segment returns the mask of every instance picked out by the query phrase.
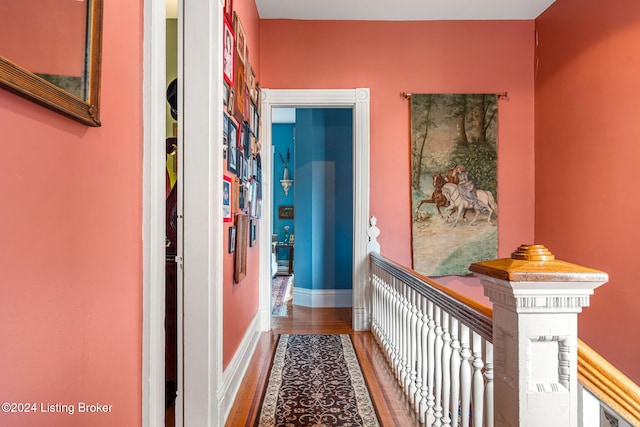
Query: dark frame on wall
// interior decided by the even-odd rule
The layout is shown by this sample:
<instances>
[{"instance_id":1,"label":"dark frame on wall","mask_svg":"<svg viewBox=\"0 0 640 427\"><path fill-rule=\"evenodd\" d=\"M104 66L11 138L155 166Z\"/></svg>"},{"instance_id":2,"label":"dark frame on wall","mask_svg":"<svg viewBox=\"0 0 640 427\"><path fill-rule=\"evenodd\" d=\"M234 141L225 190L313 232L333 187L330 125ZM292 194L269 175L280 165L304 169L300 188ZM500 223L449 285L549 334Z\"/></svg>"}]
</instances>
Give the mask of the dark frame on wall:
<instances>
[{"instance_id":1,"label":"dark frame on wall","mask_svg":"<svg viewBox=\"0 0 640 427\"><path fill-rule=\"evenodd\" d=\"M279 206L278 213L279 220L280 219L294 219L294 206Z\"/></svg>"}]
</instances>

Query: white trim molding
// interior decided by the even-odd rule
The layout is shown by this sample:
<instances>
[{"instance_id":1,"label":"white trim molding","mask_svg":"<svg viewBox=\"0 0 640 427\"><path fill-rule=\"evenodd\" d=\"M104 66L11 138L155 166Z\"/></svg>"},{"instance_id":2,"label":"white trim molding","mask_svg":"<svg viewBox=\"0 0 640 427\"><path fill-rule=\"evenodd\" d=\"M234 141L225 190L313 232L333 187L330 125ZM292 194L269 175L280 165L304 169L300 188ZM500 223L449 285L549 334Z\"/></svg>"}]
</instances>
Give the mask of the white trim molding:
<instances>
[{"instance_id":1,"label":"white trim molding","mask_svg":"<svg viewBox=\"0 0 640 427\"><path fill-rule=\"evenodd\" d=\"M352 290L332 289L313 290L305 288L294 287L293 292L293 304L295 305L314 308L327 308L352 307Z\"/></svg>"},{"instance_id":2,"label":"white trim molding","mask_svg":"<svg viewBox=\"0 0 640 427\"><path fill-rule=\"evenodd\" d=\"M143 292L142 313L142 427L164 425L165 409L165 333L164 327L165 311L165 210L166 190L165 186L166 162L166 153L164 145L165 133L166 112L165 108L166 52L165 48L166 30L165 5L151 0L144 1L143 107L143 163L142 182L143 204L142 227L142 251L143 261L142 288Z\"/></svg>"},{"instance_id":3,"label":"white trim molding","mask_svg":"<svg viewBox=\"0 0 640 427\"><path fill-rule=\"evenodd\" d=\"M221 417L219 425L223 426L233 406L238 391L251 360L247 355L253 355L260 336L260 315L257 314L248 328L242 341L233 358L223 373L221 384L217 393L218 405Z\"/></svg>"},{"instance_id":4,"label":"white trim molding","mask_svg":"<svg viewBox=\"0 0 640 427\"><path fill-rule=\"evenodd\" d=\"M217 398L222 376L223 320L223 238L221 177L223 160L221 147L223 110L222 99L222 32L223 14L221 2L183 1L184 17L182 29L183 47L181 58L183 65L179 83L179 117L182 152L184 193L183 198L183 297L184 310L182 323L183 341L184 426L222 426Z\"/></svg>"},{"instance_id":5,"label":"white trim molding","mask_svg":"<svg viewBox=\"0 0 640 427\"><path fill-rule=\"evenodd\" d=\"M353 248L353 266L352 313L354 330L368 330L370 326L370 311L368 275L368 261L366 247L368 240L366 232L369 224L370 172L370 90L366 88L354 89L262 89L263 152L268 154L262 159L264 188L270 189L272 185L272 108L276 107L325 108L352 108L354 113L353 162L354 225ZM260 310L262 322L261 330L270 330L270 259L271 247L270 226L260 227L260 240L261 244L260 257ZM262 218L263 224L272 224L272 200L270 191L263 191Z\"/></svg>"}]
</instances>

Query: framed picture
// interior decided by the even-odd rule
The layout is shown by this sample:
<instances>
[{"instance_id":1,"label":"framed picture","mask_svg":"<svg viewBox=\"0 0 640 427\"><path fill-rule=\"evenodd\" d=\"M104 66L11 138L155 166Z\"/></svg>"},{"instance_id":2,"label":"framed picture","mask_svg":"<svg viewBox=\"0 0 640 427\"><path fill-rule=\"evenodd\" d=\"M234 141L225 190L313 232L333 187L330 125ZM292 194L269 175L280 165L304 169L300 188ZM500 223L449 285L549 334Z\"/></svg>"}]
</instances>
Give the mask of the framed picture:
<instances>
[{"instance_id":1,"label":"framed picture","mask_svg":"<svg viewBox=\"0 0 640 427\"><path fill-rule=\"evenodd\" d=\"M246 86L244 79L244 66L240 61L236 64L235 87L234 100L233 115L240 124L244 121L245 96Z\"/></svg>"},{"instance_id":2,"label":"framed picture","mask_svg":"<svg viewBox=\"0 0 640 427\"><path fill-rule=\"evenodd\" d=\"M253 134L250 136L251 140L251 153L254 158L257 156L261 148L259 144L259 142ZM255 170L254 168L254 172L255 174Z\"/></svg>"},{"instance_id":3,"label":"framed picture","mask_svg":"<svg viewBox=\"0 0 640 427\"><path fill-rule=\"evenodd\" d=\"M262 199L262 184L260 181L256 180L257 189L256 192L257 193L256 196L259 203ZM257 215L258 217L260 216L258 215Z\"/></svg>"},{"instance_id":4,"label":"framed picture","mask_svg":"<svg viewBox=\"0 0 640 427\"><path fill-rule=\"evenodd\" d=\"M258 109L258 115L261 115L261 103L262 99L260 86L259 82L256 81L254 85L255 95L255 102Z\"/></svg>"},{"instance_id":5,"label":"framed picture","mask_svg":"<svg viewBox=\"0 0 640 427\"><path fill-rule=\"evenodd\" d=\"M252 163L252 174L251 178L257 181L257 158L253 158L251 159Z\"/></svg>"},{"instance_id":6,"label":"framed picture","mask_svg":"<svg viewBox=\"0 0 640 427\"><path fill-rule=\"evenodd\" d=\"M243 124L243 151L246 158L250 157L251 155L251 131L248 123L245 121Z\"/></svg>"},{"instance_id":7,"label":"framed picture","mask_svg":"<svg viewBox=\"0 0 640 427\"><path fill-rule=\"evenodd\" d=\"M278 214L279 219L294 219L294 206L279 206L279 209Z\"/></svg>"},{"instance_id":8,"label":"framed picture","mask_svg":"<svg viewBox=\"0 0 640 427\"><path fill-rule=\"evenodd\" d=\"M232 222L232 217L231 196L232 192L231 188L232 186L232 182L231 178L227 176L223 176L223 222Z\"/></svg>"},{"instance_id":9,"label":"framed picture","mask_svg":"<svg viewBox=\"0 0 640 427\"><path fill-rule=\"evenodd\" d=\"M253 219L251 219L249 223L249 231L250 233L249 244L250 248L255 246L257 231L257 221Z\"/></svg>"},{"instance_id":10,"label":"framed picture","mask_svg":"<svg viewBox=\"0 0 640 427\"><path fill-rule=\"evenodd\" d=\"M238 56L239 61L244 64L246 55L246 38L244 30L240 19L238 15L234 11L234 21L236 41L236 49ZM243 75L243 82L244 80L244 73Z\"/></svg>"},{"instance_id":11,"label":"framed picture","mask_svg":"<svg viewBox=\"0 0 640 427\"><path fill-rule=\"evenodd\" d=\"M236 237L236 227L232 225L229 229L228 244L228 253L234 253L235 251Z\"/></svg>"},{"instance_id":12,"label":"framed picture","mask_svg":"<svg viewBox=\"0 0 640 427\"><path fill-rule=\"evenodd\" d=\"M228 92L227 109L228 114L232 116L234 115L235 101L235 89L231 85Z\"/></svg>"},{"instance_id":13,"label":"framed picture","mask_svg":"<svg viewBox=\"0 0 640 427\"><path fill-rule=\"evenodd\" d=\"M225 111L228 110L228 105L230 88L229 84L225 81L223 84L223 104L226 108L225 107Z\"/></svg>"},{"instance_id":14,"label":"framed picture","mask_svg":"<svg viewBox=\"0 0 640 427\"><path fill-rule=\"evenodd\" d=\"M260 182L262 181L262 176L261 159L261 155L259 151L256 156L256 174L255 176L257 181Z\"/></svg>"},{"instance_id":15,"label":"framed picture","mask_svg":"<svg viewBox=\"0 0 640 427\"><path fill-rule=\"evenodd\" d=\"M236 240L236 226L232 226L229 228L228 249L228 253L233 253L235 252Z\"/></svg>"},{"instance_id":16,"label":"framed picture","mask_svg":"<svg viewBox=\"0 0 640 427\"><path fill-rule=\"evenodd\" d=\"M237 127L235 123L232 119L228 119L228 148L227 169L234 174L238 174L238 154L237 149L238 131Z\"/></svg>"},{"instance_id":17,"label":"framed picture","mask_svg":"<svg viewBox=\"0 0 640 427\"><path fill-rule=\"evenodd\" d=\"M225 0L224 3L224 14L225 18L229 20L231 22L233 19L233 0Z\"/></svg>"},{"instance_id":18,"label":"framed picture","mask_svg":"<svg viewBox=\"0 0 640 427\"><path fill-rule=\"evenodd\" d=\"M260 218L261 216L261 210L262 202L261 200L257 200L256 205L256 218Z\"/></svg>"},{"instance_id":19,"label":"framed picture","mask_svg":"<svg viewBox=\"0 0 640 427\"><path fill-rule=\"evenodd\" d=\"M243 162L242 173L242 178L244 182L250 181L249 180L249 163L247 158L245 157L243 157L242 162Z\"/></svg>"},{"instance_id":20,"label":"framed picture","mask_svg":"<svg viewBox=\"0 0 640 427\"><path fill-rule=\"evenodd\" d=\"M246 277L247 269L247 251L248 229L248 218L246 214L241 213L236 215L236 235L234 271L234 282L239 283Z\"/></svg>"},{"instance_id":21,"label":"framed picture","mask_svg":"<svg viewBox=\"0 0 640 427\"><path fill-rule=\"evenodd\" d=\"M232 30L231 25L225 17L223 28L223 39L224 43L223 50L223 72L224 80L230 85L234 85L234 34Z\"/></svg>"},{"instance_id":22,"label":"framed picture","mask_svg":"<svg viewBox=\"0 0 640 427\"><path fill-rule=\"evenodd\" d=\"M253 124L253 131L254 135L258 140L259 136L259 124L260 120L257 107L254 103L253 106L253 114L252 118Z\"/></svg>"},{"instance_id":23,"label":"framed picture","mask_svg":"<svg viewBox=\"0 0 640 427\"><path fill-rule=\"evenodd\" d=\"M246 206L246 192L245 187L242 183L242 180L240 180L239 189L238 188L239 196L238 210L241 211L241 212L245 210Z\"/></svg>"},{"instance_id":24,"label":"framed picture","mask_svg":"<svg viewBox=\"0 0 640 427\"><path fill-rule=\"evenodd\" d=\"M257 191L258 191L257 187L257 183L258 182L254 181L251 184L251 216L255 218L259 217L258 216L257 207L258 206L257 201Z\"/></svg>"},{"instance_id":25,"label":"framed picture","mask_svg":"<svg viewBox=\"0 0 640 427\"><path fill-rule=\"evenodd\" d=\"M255 72L252 66L250 64L246 73L247 77L247 84L249 95L251 99L251 101L255 104L256 100L255 93L255 83L256 85L255 76Z\"/></svg>"},{"instance_id":26,"label":"framed picture","mask_svg":"<svg viewBox=\"0 0 640 427\"><path fill-rule=\"evenodd\" d=\"M222 138L223 144L223 160L227 160L228 150L228 117L224 112L223 115L223 140Z\"/></svg>"},{"instance_id":27,"label":"framed picture","mask_svg":"<svg viewBox=\"0 0 640 427\"><path fill-rule=\"evenodd\" d=\"M235 213L239 211L240 209L239 194L240 186L240 182L238 178L233 176L232 181L233 181L232 188L232 211Z\"/></svg>"},{"instance_id":28,"label":"framed picture","mask_svg":"<svg viewBox=\"0 0 640 427\"><path fill-rule=\"evenodd\" d=\"M244 110L243 114L244 118L244 121L248 123L248 125L251 120L251 99L250 99L248 87L245 84L245 91ZM246 72L246 67L245 69L245 74Z\"/></svg>"}]
</instances>

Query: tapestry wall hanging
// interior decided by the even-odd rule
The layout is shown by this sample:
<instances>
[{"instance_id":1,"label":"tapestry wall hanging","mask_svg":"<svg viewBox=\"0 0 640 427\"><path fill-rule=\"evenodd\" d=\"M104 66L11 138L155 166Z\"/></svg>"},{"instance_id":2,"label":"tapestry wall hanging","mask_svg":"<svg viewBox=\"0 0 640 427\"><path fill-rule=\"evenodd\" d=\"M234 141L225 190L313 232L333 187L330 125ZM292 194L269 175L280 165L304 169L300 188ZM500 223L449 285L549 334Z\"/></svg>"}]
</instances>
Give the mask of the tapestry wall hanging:
<instances>
[{"instance_id":1,"label":"tapestry wall hanging","mask_svg":"<svg viewBox=\"0 0 640 427\"><path fill-rule=\"evenodd\" d=\"M413 269L425 276L468 275L468 266L474 262L497 258L497 123L498 119L497 94L414 94L410 96L411 110L411 152L412 238Z\"/></svg>"}]
</instances>

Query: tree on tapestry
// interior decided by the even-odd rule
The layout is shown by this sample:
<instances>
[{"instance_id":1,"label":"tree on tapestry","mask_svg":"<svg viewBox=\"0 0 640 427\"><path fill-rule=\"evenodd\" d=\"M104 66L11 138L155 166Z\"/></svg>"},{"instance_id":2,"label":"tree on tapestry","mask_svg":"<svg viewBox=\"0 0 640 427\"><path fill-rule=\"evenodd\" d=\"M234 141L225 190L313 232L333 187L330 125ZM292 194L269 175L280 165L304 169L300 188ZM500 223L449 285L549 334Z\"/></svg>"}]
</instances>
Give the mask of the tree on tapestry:
<instances>
[{"instance_id":1,"label":"tree on tapestry","mask_svg":"<svg viewBox=\"0 0 640 427\"><path fill-rule=\"evenodd\" d=\"M497 96L493 94L412 94L411 99L411 153L412 241L413 269L426 276L467 275L470 263L497 258L497 121L498 117Z\"/></svg>"}]
</instances>

